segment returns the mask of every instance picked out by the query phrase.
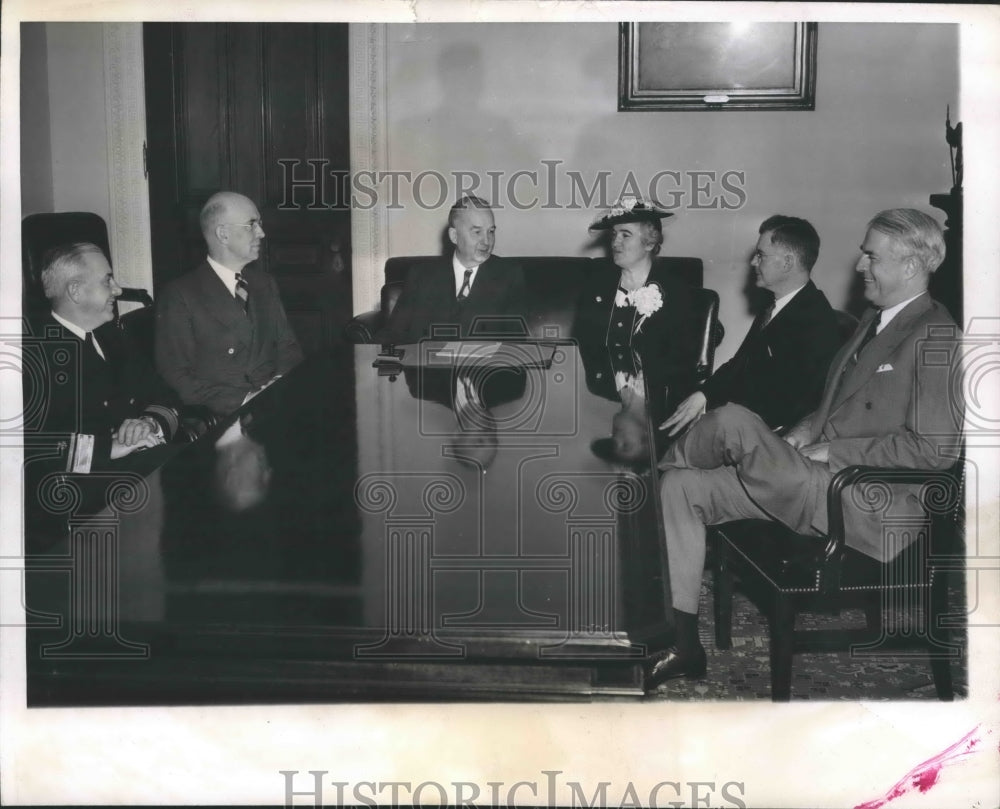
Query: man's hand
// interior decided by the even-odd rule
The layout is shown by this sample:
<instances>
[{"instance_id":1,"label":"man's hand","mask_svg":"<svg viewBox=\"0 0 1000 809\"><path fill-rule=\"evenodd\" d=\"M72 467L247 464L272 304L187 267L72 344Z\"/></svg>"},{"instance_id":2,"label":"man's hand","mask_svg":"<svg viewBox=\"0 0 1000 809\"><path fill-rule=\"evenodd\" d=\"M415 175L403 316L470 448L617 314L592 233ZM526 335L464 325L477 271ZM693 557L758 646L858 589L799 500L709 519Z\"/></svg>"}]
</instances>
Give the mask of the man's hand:
<instances>
[{"instance_id":1,"label":"man's hand","mask_svg":"<svg viewBox=\"0 0 1000 809\"><path fill-rule=\"evenodd\" d=\"M660 430L669 429L668 436L672 437L682 431L699 418L706 412L707 399L704 393L697 390L680 403L672 415L659 426Z\"/></svg>"},{"instance_id":2,"label":"man's hand","mask_svg":"<svg viewBox=\"0 0 1000 809\"><path fill-rule=\"evenodd\" d=\"M114 440L126 447L134 447L140 444L144 446L152 446L156 443L162 443L162 437L157 423L150 416L136 419L125 419L115 433ZM154 439L155 443L144 443L150 438Z\"/></svg>"},{"instance_id":3,"label":"man's hand","mask_svg":"<svg viewBox=\"0 0 1000 809\"><path fill-rule=\"evenodd\" d=\"M110 458L113 460L124 457L136 451L157 446L163 443L162 439L149 435L137 442L131 445L127 445L119 441L116 434L112 439L112 444L110 454Z\"/></svg>"},{"instance_id":4,"label":"man's hand","mask_svg":"<svg viewBox=\"0 0 1000 809\"><path fill-rule=\"evenodd\" d=\"M805 446L798 448L800 453L809 460L821 463L829 463L829 442L822 442Z\"/></svg>"},{"instance_id":5,"label":"man's hand","mask_svg":"<svg viewBox=\"0 0 1000 809\"><path fill-rule=\"evenodd\" d=\"M810 439L810 435L811 431L808 425L800 424L790 430L782 439L796 449L801 449L807 445Z\"/></svg>"}]
</instances>

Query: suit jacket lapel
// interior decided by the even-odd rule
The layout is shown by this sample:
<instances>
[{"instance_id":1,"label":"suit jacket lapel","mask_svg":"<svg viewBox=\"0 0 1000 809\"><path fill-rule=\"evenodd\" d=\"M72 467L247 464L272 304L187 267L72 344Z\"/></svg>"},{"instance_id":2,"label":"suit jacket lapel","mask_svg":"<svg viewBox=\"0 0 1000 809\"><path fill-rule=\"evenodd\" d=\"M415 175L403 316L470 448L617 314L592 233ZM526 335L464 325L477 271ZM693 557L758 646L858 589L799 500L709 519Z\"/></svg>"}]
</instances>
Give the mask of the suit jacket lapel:
<instances>
[{"instance_id":1,"label":"suit jacket lapel","mask_svg":"<svg viewBox=\"0 0 1000 809\"><path fill-rule=\"evenodd\" d=\"M252 330L258 323L266 322L266 314L262 317L258 314L266 304L269 292L263 278L256 272L250 274L243 272L247 282L248 294L248 311L246 316L239 312L243 322L247 322ZM240 307L233 295L233 303ZM229 290L225 290L227 297Z\"/></svg>"},{"instance_id":2,"label":"suit jacket lapel","mask_svg":"<svg viewBox=\"0 0 1000 809\"><path fill-rule=\"evenodd\" d=\"M211 315L225 326L235 329L246 329L249 325L249 321L241 306L228 291L225 285L206 260L198 269L198 274L197 278L202 299ZM250 289L250 307L254 306L254 289Z\"/></svg>"},{"instance_id":3,"label":"suit jacket lapel","mask_svg":"<svg viewBox=\"0 0 1000 809\"><path fill-rule=\"evenodd\" d=\"M451 316L445 317L445 313L453 313L457 304L457 294L456 279L452 259L448 258L437 264L432 283L425 285L424 290L427 295L431 296L429 300L429 306L436 311L441 312L440 317L444 317L445 321L452 320ZM470 300L475 293L479 281L478 277L470 290L469 295Z\"/></svg>"},{"instance_id":4,"label":"suit jacket lapel","mask_svg":"<svg viewBox=\"0 0 1000 809\"><path fill-rule=\"evenodd\" d=\"M495 303L494 295L503 286L500 274L503 270L498 268L498 263L492 255L479 266L466 305L480 306L484 303L492 307Z\"/></svg>"},{"instance_id":5,"label":"suit jacket lapel","mask_svg":"<svg viewBox=\"0 0 1000 809\"><path fill-rule=\"evenodd\" d=\"M489 298L489 292L494 280L491 270L496 265L491 256L478 267L467 299L463 306L475 305ZM452 283L456 284L457 280L452 272ZM450 261L448 269L453 270ZM452 295L457 295L457 288Z\"/></svg>"},{"instance_id":6,"label":"suit jacket lapel","mask_svg":"<svg viewBox=\"0 0 1000 809\"><path fill-rule=\"evenodd\" d=\"M125 360L125 349L123 336L116 325L112 323L103 326L94 331L94 335L99 344L104 355L104 360L108 367L117 375L118 370L124 366Z\"/></svg>"},{"instance_id":7,"label":"suit jacket lapel","mask_svg":"<svg viewBox=\"0 0 1000 809\"><path fill-rule=\"evenodd\" d=\"M770 341L779 342L783 333L794 322L797 309L803 306L807 288L803 289L765 325L763 321L769 307L759 312L755 317L733 359L739 358L748 362L749 353L766 337ZM807 287L813 282L809 281Z\"/></svg>"},{"instance_id":8,"label":"suit jacket lapel","mask_svg":"<svg viewBox=\"0 0 1000 809\"><path fill-rule=\"evenodd\" d=\"M467 326L471 325L472 319L479 316L493 316L505 309L504 300L507 288L507 280L504 276L506 269L503 262L492 256L479 266L468 298L461 307L461 322ZM453 269L449 262L449 273ZM454 276L452 272L452 280L454 283Z\"/></svg>"},{"instance_id":9,"label":"suit jacket lapel","mask_svg":"<svg viewBox=\"0 0 1000 809\"><path fill-rule=\"evenodd\" d=\"M862 387L874 374L879 366L887 360L910 332L912 322L925 313L930 307L930 297L925 293L897 314L888 325L870 342L852 367L847 365L863 338L868 326L877 315L875 309L863 319L849 344L850 351L844 359L846 370L832 393L829 414L835 412L845 401Z\"/></svg>"},{"instance_id":10,"label":"suit jacket lapel","mask_svg":"<svg viewBox=\"0 0 1000 809\"><path fill-rule=\"evenodd\" d=\"M43 326L43 334L55 328L61 342L74 341L79 347L79 376L74 383L78 386L75 394L78 398L76 405L79 409L89 400L101 400L107 398L109 389L117 378L120 367L117 345L114 340L116 327L98 328L96 338L104 355L104 359L87 347L85 342L58 322L50 313ZM81 392L85 388L86 398Z\"/></svg>"},{"instance_id":11,"label":"suit jacket lapel","mask_svg":"<svg viewBox=\"0 0 1000 809\"><path fill-rule=\"evenodd\" d=\"M748 349L758 341L765 330L765 325L763 322L767 309L757 314L754 319L740 348L747 347ZM780 331L780 324L775 324L773 321L767 324L768 332L773 335Z\"/></svg>"},{"instance_id":12,"label":"suit jacket lapel","mask_svg":"<svg viewBox=\"0 0 1000 809\"><path fill-rule=\"evenodd\" d=\"M810 305L816 290L811 279L771 320L767 325L767 331L773 334L784 330L787 326L795 321L801 310L807 309Z\"/></svg>"},{"instance_id":13,"label":"suit jacket lapel","mask_svg":"<svg viewBox=\"0 0 1000 809\"><path fill-rule=\"evenodd\" d=\"M829 371L822 399L812 423L812 437L814 441L818 439L830 414L835 395L843 402L843 397L839 395L840 391L844 386L844 375L871 322L877 315L877 310L869 309L865 313L858 325L855 332L834 358Z\"/></svg>"}]
</instances>

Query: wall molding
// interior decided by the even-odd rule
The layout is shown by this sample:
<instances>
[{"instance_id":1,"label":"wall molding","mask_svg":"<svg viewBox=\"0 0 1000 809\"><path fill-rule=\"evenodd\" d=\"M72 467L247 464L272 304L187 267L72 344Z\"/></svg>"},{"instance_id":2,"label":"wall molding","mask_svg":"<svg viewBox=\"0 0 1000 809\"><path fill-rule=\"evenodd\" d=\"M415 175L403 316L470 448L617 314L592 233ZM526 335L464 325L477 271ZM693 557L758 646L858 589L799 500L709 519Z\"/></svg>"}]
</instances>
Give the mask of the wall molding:
<instances>
[{"instance_id":1,"label":"wall molding","mask_svg":"<svg viewBox=\"0 0 1000 809\"><path fill-rule=\"evenodd\" d=\"M146 123L144 89L143 36L142 23L104 23L103 28L106 114L108 138L108 166L110 213L108 224L110 245L116 278L122 286L142 287L152 292L153 283L148 185L144 172L143 148L146 140Z\"/></svg>"},{"instance_id":2,"label":"wall molding","mask_svg":"<svg viewBox=\"0 0 1000 809\"><path fill-rule=\"evenodd\" d=\"M353 24L349 26L350 142L351 175L356 176L361 172L379 172L388 169L387 131L386 24ZM366 210L351 208L353 309L355 314L376 308L384 278L384 264L388 254L388 223L386 209L382 203Z\"/></svg>"}]
</instances>

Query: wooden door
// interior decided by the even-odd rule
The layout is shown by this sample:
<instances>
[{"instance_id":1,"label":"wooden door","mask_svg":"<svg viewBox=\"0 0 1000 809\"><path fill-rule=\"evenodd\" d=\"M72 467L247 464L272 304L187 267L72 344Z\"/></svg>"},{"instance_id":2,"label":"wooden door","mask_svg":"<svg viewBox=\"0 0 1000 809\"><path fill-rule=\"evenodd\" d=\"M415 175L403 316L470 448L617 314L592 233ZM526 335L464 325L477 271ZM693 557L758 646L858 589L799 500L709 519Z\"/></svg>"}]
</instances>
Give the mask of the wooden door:
<instances>
[{"instance_id":1,"label":"wooden door","mask_svg":"<svg viewBox=\"0 0 1000 809\"><path fill-rule=\"evenodd\" d=\"M206 199L217 190L234 190L253 199L261 213L267 237L260 261L277 281L290 320L307 354L333 347L351 314L350 211L303 182L319 171L345 176L349 169L348 90L348 37L346 24L152 23L144 25L147 131L154 284L156 288L194 267L206 253L197 218Z\"/></svg>"}]
</instances>

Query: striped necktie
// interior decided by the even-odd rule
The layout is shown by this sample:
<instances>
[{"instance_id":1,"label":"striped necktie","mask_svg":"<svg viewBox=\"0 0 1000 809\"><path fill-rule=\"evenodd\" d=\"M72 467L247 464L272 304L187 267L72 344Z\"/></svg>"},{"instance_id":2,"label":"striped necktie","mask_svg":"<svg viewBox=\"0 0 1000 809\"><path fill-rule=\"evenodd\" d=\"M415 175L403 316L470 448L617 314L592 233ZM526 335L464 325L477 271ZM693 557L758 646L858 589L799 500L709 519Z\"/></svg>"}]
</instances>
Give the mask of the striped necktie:
<instances>
[{"instance_id":1,"label":"striped necktie","mask_svg":"<svg viewBox=\"0 0 1000 809\"><path fill-rule=\"evenodd\" d=\"M249 294L247 282L240 272L235 274L236 283L234 293L235 297L240 303L245 314L248 312L248 304Z\"/></svg>"},{"instance_id":2,"label":"striped necktie","mask_svg":"<svg viewBox=\"0 0 1000 809\"><path fill-rule=\"evenodd\" d=\"M474 268L472 269L466 269L464 275L464 280L456 298L460 302L464 302L468 297L470 293L471 282L471 278Z\"/></svg>"}]
</instances>

